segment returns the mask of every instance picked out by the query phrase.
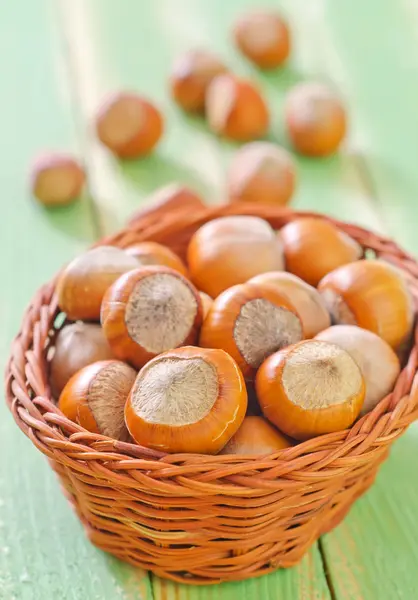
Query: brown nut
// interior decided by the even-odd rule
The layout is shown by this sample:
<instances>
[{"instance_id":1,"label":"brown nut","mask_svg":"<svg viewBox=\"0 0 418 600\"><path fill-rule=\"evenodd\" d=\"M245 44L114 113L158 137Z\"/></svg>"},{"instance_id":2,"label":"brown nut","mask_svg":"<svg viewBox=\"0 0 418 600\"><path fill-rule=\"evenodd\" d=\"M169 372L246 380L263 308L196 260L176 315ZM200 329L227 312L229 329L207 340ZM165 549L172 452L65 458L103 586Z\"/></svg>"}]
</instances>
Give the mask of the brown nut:
<instances>
[{"instance_id":1,"label":"brown nut","mask_svg":"<svg viewBox=\"0 0 418 600\"><path fill-rule=\"evenodd\" d=\"M60 330L55 341L55 347L53 356L50 365L50 380L51 390L54 398L58 398L64 387L71 377L78 371L92 363L100 361L112 359L114 356L99 324L89 323L84 323L80 321L79 322L66 325Z\"/></svg>"},{"instance_id":2,"label":"brown nut","mask_svg":"<svg viewBox=\"0 0 418 600\"><path fill-rule=\"evenodd\" d=\"M214 77L227 71L226 67L217 56L206 50L198 49L188 51L177 58L174 64L170 78L170 83L171 93L177 104L187 111L203 112L205 107L205 97L208 86Z\"/></svg>"},{"instance_id":3,"label":"brown nut","mask_svg":"<svg viewBox=\"0 0 418 600\"><path fill-rule=\"evenodd\" d=\"M289 27L283 18L275 12L271 11L263 11L259 10L248 13L239 18L235 25L233 34L236 45L245 56L259 67L268 69L280 66L286 61L289 55L291 43Z\"/></svg>"},{"instance_id":4,"label":"brown nut","mask_svg":"<svg viewBox=\"0 0 418 600\"><path fill-rule=\"evenodd\" d=\"M49 207L66 205L70 203L80 196L85 182L85 172L82 166L74 158L69 155L61 153L52 153L40 157L34 163L31 170L31 187L33 194L41 204Z\"/></svg>"},{"instance_id":5,"label":"brown nut","mask_svg":"<svg viewBox=\"0 0 418 600\"><path fill-rule=\"evenodd\" d=\"M149 154L161 138L163 131L163 118L158 109L149 101L135 93L121 92L108 98L100 109L96 119L96 129L97 135L101 142L120 158L136 158Z\"/></svg>"},{"instance_id":6,"label":"brown nut","mask_svg":"<svg viewBox=\"0 0 418 600\"><path fill-rule=\"evenodd\" d=\"M72 320L86 320L99 321L102 300L107 288L122 274L139 266L137 260L120 249L112 246L99 246L81 255L70 262L60 275L57 285L57 291L59 307Z\"/></svg>"},{"instance_id":7,"label":"brown nut","mask_svg":"<svg viewBox=\"0 0 418 600\"><path fill-rule=\"evenodd\" d=\"M206 114L210 128L217 134L241 142L254 140L265 136L269 126L269 111L266 103L260 91L252 82L240 79L231 74L222 74L214 78L208 88L206 96Z\"/></svg>"}]
</instances>

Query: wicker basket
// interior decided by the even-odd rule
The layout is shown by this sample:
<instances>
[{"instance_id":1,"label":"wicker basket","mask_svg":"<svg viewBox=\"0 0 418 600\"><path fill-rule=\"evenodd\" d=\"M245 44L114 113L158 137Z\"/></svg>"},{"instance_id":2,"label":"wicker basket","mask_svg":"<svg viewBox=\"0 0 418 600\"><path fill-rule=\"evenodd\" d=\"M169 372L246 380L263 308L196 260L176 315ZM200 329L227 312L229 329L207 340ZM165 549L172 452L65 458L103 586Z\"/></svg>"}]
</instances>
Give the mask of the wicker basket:
<instances>
[{"instance_id":1,"label":"wicker basket","mask_svg":"<svg viewBox=\"0 0 418 600\"><path fill-rule=\"evenodd\" d=\"M349 430L319 437L267 457L258 458L177 454L167 455L91 433L64 418L51 400L48 382L48 351L53 345L57 328L60 324L52 282L42 288L34 298L24 317L21 330L14 343L6 374L7 402L19 427L48 458L93 544L123 560L152 571L160 576L194 584L246 579L297 563L317 538L337 525L355 500L372 484L379 466L387 456L390 445L418 415L418 393L410 393L417 366L417 333L407 362L393 392ZM197 228L210 219L227 214L252 214L266 218L276 230L303 213L265 207L231 205L222 207L166 210L162 206L132 220L127 229L101 242L125 247L141 240L154 240L166 244L183 256L190 236ZM418 264L392 242L358 227L337 222L340 227L368 249L397 265L407 274L416 303L418 297Z\"/></svg>"}]
</instances>

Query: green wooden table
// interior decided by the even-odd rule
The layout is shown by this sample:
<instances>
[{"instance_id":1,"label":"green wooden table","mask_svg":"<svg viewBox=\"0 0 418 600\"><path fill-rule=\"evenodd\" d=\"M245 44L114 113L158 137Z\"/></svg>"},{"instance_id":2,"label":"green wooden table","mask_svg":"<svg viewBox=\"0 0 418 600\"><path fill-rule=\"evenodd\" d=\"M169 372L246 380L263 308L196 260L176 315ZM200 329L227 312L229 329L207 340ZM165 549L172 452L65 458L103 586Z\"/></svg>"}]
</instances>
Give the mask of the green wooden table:
<instances>
[{"instance_id":1,"label":"green wooden table","mask_svg":"<svg viewBox=\"0 0 418 600\"><path fill-rule=\"evenodd\" d=\"M275 120L272 139L284 141L279 118L285 91L301 78L319 78L339 86L351 112L350 138L341 154L326 160L298 159L300 182L294 205L326 212L393 235L410 251L418 253L418 0L264 0L263 5L279 6L291 21L296 44L291 63L279 73L265 75L255 71L236 54L227 41L231 22L242 9L258 4L253 0L13 0L0 7L0 109L1 137L0 254L1 294L0 357L4 364L24 308L39 285L50 278L60 266L100 236L119 228L153 188L176 179L193 185L214 202L223 196L224 171L234 147L211 136L203 125L181 114L168 99L166 78L173 55L196 44L215 48L234 68L259 80L268 94ZM0 600L183 600L236 599L413 600L418 597L418 428L413 426L395 445L372 490L360 499L337 530L323 537L297 567L254 580L212 588L192 588L165 582L121 563L90 546L46 462L16 428L3 402L0 406ZM155 155L138 163L119 164L97 145L89 124L103 93L123 87L144 90L162 106L168 122L166 137ZM84 159L89 175L89 191L81 202L61 211L46 211L31 201L26 176L29 161L39 148L70 148Z\"/></svg>"}]
</instances>

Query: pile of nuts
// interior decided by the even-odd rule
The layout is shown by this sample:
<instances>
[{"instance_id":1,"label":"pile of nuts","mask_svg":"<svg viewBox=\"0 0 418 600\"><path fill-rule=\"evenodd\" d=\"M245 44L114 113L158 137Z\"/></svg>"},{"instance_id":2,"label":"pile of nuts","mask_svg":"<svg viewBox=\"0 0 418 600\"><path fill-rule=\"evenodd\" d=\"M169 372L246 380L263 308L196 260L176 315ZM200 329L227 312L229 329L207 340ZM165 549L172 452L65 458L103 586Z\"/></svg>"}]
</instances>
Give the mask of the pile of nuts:
<instances>
[{"instance_id":1,"label":"pile of nuts","mask_svg":"<svg viewBox=\"0 0 418 600\"><path fill-rule=\"evenodd\" d=\"M392 389L400 371L399 357L410 340L414 319L412 298L401 272L382 260L364 257L362 246L330 222L320 218L296 218L277 232L262 218L250 216L225 216L208 222L195 232L189 243L185 262L167 247L155 242L142 242L125 249L108 246L97 247L72 261L60 274L56 290L59 307L66 316L66 323L58 333L50 366L51 389L63 414L90 431L160 451L213 454L267 455L316 436L349 428L358 417L373 409Z\"/></svg>"},{"instance_id":2,"label":"pile of nuts","mask_svg":"<svg viewBox=\"0 0 418 600\"><path fill-rule=\"evenodd\" d=\"M268 134L271 120L269 107L262 91L255 82L243 78L232 72L216 54L206 49L193 49L176 58L169 77L170 96L184 111L205 117L210 130L217 135L246 145L235 154L227 177L228 197L231 202L253 202L283 206L289 202L294 191L296 177L294 160L290 152L274 143L262 141ZM327 86L316 82L301 82L288 92L283 113L284 128L289 142L295 151L308 156L326 156L336 151L345 137L346 129L346 112L337 94ZM120 91L105 99L97 114L94 125L97 138L119 159L138 159L152 152L161 139L165 128L163 115L151 100L136 92ZM273 11L258 11L245 14L235 23L232 34L235 46L248 60L261 69L281 68L289 58L292 42L288 25L282 16ZM35 162L32 169L31 185L34 196L44 205L53 206L68 204L80 195L86 177L82 165L68 154L46 154Z\"/></svg>"}]
</instances>

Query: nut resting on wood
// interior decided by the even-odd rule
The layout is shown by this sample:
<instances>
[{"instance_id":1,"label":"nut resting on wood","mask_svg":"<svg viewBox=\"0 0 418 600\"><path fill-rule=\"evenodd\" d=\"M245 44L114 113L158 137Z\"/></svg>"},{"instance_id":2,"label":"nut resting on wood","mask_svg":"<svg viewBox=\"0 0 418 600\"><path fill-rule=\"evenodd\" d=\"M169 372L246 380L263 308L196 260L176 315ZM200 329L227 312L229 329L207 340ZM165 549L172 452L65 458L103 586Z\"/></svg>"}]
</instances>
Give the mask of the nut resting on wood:
<instances>
[{"instance_id":1,"label":"nut resting on wood","mask_svg":"<svg viewBox=\"0 0 418 600\"><path fill-rule=\"evenodd\" d=\"M275 12L263 11L259 10L250 12L240 17L235 24L233 33L236 46L245 56L259 67L267 69L281 66L289 56L291 43L289 29L287 24L281 16Z\"/></svg>"},{"instance_id":2,"label":"nut resting on wood","mask_svg":"<svg viewBox=\"0 0 418 600\"><path fill-rule=\"evenodd\" d=\"M83 168L79 162L71 156L63 153L50 153L42 156L37 159L32 166L31 171L31 187L33 194L38 200L42 204L49 207L67 205L80 196L85 182L85 173Z\"/></svg>"},{"instance_id":3,"label":"nut resting on wood","mask_svg":"<svg viewBox=\"0 0 418 600\"><path fill-rule=\"evenodd\" d=\"M101 142L112 152L120 158L136 158L149 154L154 148L162 136L163 130L163 118L158 109L148 100L133 92L121 92L108 97L100 108L96 120L96 133Z\"/></svg>"},{"instance_id":4,"label":"nut resting on wood","mask_svg":"<svg viewBox=\"0 0 418 600\"><path fill-rule=\"evenodd\" d=\"M252 142L245 145L235 153L228 174L228 194L230 202L247 202L279 206L288 204L294 192L296 180L296 170L294 162L289 152L277 145L267 142Z\"/></svg>"},{"instance_id":5,"label":"nut resting on wood","mask_svg":"<svg viewBox=\"0 0 418 600\"><path fill-rule=\"evenodd\" d=\"M206 100L206 114L209 126L216 134L241 142L249 141L264 137L268 131L270 117L268 107L259 89L250 81L239 79L231 74L221 74L214 78L207 89Z\"/></svg>"},{"instance_id":6,"label":"nut resting on wood","mask_svg":"<svg viewBox=\"0 0 418 600\"><path fill-rule=\"evenodd\" d=\"M207 50L199 49L190 50L181 55L175 60L170 77L170 86L172 96L179 106L188 111L203 112L205 107L205 97L207 89L212 80L218 75L227 71L226 67L217 56Z\"/></svg>"}]
</instances>

